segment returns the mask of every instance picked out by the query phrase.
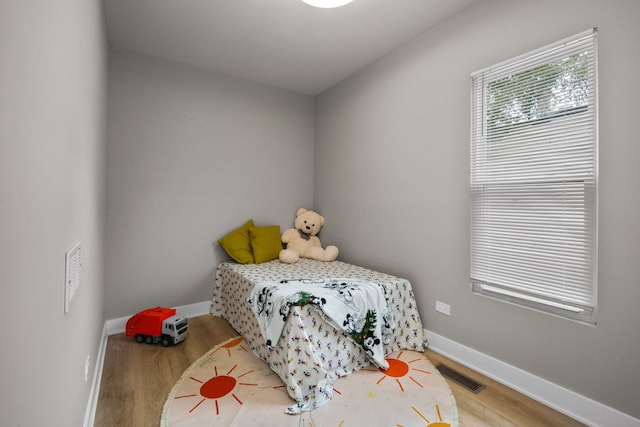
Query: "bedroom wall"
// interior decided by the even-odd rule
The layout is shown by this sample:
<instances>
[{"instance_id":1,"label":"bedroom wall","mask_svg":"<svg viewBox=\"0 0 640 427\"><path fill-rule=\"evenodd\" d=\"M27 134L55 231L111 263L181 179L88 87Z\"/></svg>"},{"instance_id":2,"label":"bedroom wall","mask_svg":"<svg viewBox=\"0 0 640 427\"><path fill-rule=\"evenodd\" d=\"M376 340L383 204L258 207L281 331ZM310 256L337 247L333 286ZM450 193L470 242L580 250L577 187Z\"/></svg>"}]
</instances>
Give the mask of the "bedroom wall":
<instances>
[{"instance_id":1,"label":"bedroom wall","mask_svg":"<svg viewBox=\"0 0 640 427\"><path fill-rule=\"evenodd\" d=\"M323 232L323 241L338 244L343 259L410 278L427 329L640 419L640 408L635 386L640 380L640 337L638 333L640 290L640 230L637 213L640 208L640 169L636 166L640 153L640 85L637 71L640 67L640 2L627 0L605 2L593 0L535 1L485 0L469 8L319 96L316 103L315 204L332 223ZM587 326L471 294L469 287L469 149L470 73L595 26L599 27L600 138L598 306L598 326ZM451 317L440 314L434 310L436 299L451 305Z\"/></svg>"},{"instance_id":2,"label":"bedroom wall","mask_svg":"<svg viewBox=\"0 0 640 427\"><path fill-rule=\"evenodd\" d=\"M105 286L105 310L107 319L125 316L155 305L176 306L210 300L216 265L228 258L217 243L218 239L251 218L259 225L279 225L283 228L291 227L298 206L311 206L313 200L314 108L313 98L162 60L113 49L109 59L107 235Z\"/></svg>"},{"instance_id":3,"label":"bedroom wall","mask_svg":"<svg viewBox=\"0 0 640 427\"><path fill-rule=\"evenodd\" d=\"M103 309L103 269L105 173L106 44L101 0L63 0L52 2L28 0L0 1L0 150L0 321L3 339L0 351L0 426L80 426L83 422L104 322ZM79 240L82 244L82 265L81 282L68 314L64 315L65 253ZM89 377L85 382L85 363L90 356Z\"/></svg>"}]
</instances>

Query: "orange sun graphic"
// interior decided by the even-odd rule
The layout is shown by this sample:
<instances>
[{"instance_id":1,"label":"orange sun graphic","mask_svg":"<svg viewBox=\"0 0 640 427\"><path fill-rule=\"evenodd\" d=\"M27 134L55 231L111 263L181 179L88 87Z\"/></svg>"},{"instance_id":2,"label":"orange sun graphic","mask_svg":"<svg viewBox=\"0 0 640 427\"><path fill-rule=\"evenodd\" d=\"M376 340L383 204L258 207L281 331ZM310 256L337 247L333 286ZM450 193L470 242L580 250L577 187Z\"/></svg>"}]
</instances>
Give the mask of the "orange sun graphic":
<instances>
[{"instance_id":1,"label":"orange sun graphic","mask_svg":"<svg viewBox=\"0 0 640 427\"><path fill-rule=\"evenodd\" d=\"M436 404L436 410L438 417L438 421L433 423L430 423L430 422L419 410L412 406L411 409L427 423L426 427L450 427L452 426L448 423L443 422L442 417L440 411L439 405Z\"/></svg>"},{"instance_id":2,"label":"orange sun graphic","mask_svg":"<svg viewBox=\"0 0 640 427\"><path fill-rule=\"evenodd\" d=\"M375 384L379 384L388 377L394 378L400 389L403 393L405 391L405 387L401 381L401 378L406 377L422 389L425 386L409 372L417 372L428 375L433 373L423 369L413 368L409 365L423 361L423 358L417 358L406 361L401 360L404 352L400 352L396 358L390 358L386 359L389 365L388 369L385 370L380 368L379 371L384 374ZM443 421L439 406L437 403L435 407L438 419L436 422L432 423L414 406L410 407L416 414L426 422L426 427L452 427L449 423L443 422ZM397 427L402 427L399 423Z\"/></svg>"},{"instance_id":3,"label":"orange sun graphic","mask_svg":"<svg viewBox=\"0 0 640 427\"><path fill-rule=\"evenodd\" d=\"M190 414L194 411L208 399L214 401L216 410L216 415L220 414L219 398L220 399L230 395L240 405L244 404L235 392L236 386L247 386L258 387L257 383L240 382L241 378L254 372L253 368L236 376L232 376L233 371L237 368L237 364L231 367L225 374L219 376L218 367L214 365L214 376L205 381L190 376L189 379L200 384L199 393L194 393L177 396L174 399L181 399L193 397L202 397L189 411ZM242 337L231 341L219 347L216 351L224 347L227 351L230 358L231 354L230 349L237 346L242 342ZM247 351L241 345L239 349Z\"/></svg>"},{"instance_id":4,"label":"orange sun graphic","mask_svg":"<svg viewBox=\"0 0 640 427\"><path fill-rule=\"evenodd\" d=\"M243 337L238 337L222 345L213 352L212 354L216 353L219 350L223 348L227 350L228 356L231 357L231 351L230 349L237 346L243 341ZM242 346L240 346L241 349L246 351L246 349Z\"/></svg>"},{"instance_id":5,"label":"orange sun graphic","mask_svg":"<svg viewBox=\"0 0 640 427\"><path fill-rule=\"evenodd\" d=\"M239 382L239 379L253 372L253 370L247 371L236 377L230 375L238 365L234 365L225 375L218 375L218 368L214 365L214 370L215 376L206 381L206 382L193 377L188 378L202 385L199 390L199 394L202 399L194 406L189 410L189 414L195 410L208 399L214 400L216 409L216 415L220 415L219 399L224 397L230 394L238 404L242 405L243 403L233 391L237 385L248 386L256 386L259 384L253 383L247 383ZM176 396L175 399L179 399L198 396L198 394L187 394L189 395Z\"/></svg>"},{"instance_id":6,"label":"orange sun graphic","mask_svg":"<svg viewBox=\"0 0 640 427\"><path fill-rule=\"evenodd\" d=\"M420 372L429 375L432 373L425 370L414 368L410 368L409 364L419 362L423 359L418 358L405 362L400 360L404 352L400 352L396 358L386 359L389 365L389 368L385 370L380 368L379 370L384 374L375 384L379 384L389 376L394 378L400 388L401 392L405 390L400 378L407 376L410 370L416 372ZM411 374L407 377L421 388L425 387L415 378Z\"/></svg>"}]
</instances>

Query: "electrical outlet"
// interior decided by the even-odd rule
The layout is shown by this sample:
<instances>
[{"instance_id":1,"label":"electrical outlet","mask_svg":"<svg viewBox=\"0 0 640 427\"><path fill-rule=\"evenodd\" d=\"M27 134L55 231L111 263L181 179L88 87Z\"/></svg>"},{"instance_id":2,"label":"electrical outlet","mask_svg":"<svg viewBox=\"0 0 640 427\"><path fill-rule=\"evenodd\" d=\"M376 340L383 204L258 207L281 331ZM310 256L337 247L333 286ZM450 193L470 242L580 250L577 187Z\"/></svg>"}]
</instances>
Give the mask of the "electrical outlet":
<instances>
[{"instance_id":1,"label":"electrical outlet","mask_svg":"<svg viewBox=\"0 0 640 427\"><path fill-rule=\"evenodd\" d=\"M85 382L87 382L89 377L90 361L90 355L87 355L87 358L85 364Z\"/></svg>"},{"instance_id":2,"label":"electrical outlet","mask_svg":"<svg viewBox=\"0 0 640 427\"><path fill-rule=\"evenodd\" d=\"M436 301L435 309L439 312L448 316L450 315L450 311L451 309L450 305L444 303L440 301Z\"/></svg>"}]
</instances>

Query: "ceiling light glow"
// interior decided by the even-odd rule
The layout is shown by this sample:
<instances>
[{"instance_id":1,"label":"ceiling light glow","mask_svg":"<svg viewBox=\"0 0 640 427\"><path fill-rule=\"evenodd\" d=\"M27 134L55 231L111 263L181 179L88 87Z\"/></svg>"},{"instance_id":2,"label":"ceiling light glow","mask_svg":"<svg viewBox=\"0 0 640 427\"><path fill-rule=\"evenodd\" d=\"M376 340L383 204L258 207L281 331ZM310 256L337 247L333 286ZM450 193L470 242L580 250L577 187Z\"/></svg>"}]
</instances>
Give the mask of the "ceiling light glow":
<instances>
[{"instance_id":1,"label":"ceiling light glow","mask_svg":"<svg viewBox=\"0 0 640 427\"><path fill-rule=\"evenodd\" d=\"M354 0L301 0L304 2L312 6L322 8L334 8L338 7L343 6L353 1Z\"/></svg>"}]
</instances>

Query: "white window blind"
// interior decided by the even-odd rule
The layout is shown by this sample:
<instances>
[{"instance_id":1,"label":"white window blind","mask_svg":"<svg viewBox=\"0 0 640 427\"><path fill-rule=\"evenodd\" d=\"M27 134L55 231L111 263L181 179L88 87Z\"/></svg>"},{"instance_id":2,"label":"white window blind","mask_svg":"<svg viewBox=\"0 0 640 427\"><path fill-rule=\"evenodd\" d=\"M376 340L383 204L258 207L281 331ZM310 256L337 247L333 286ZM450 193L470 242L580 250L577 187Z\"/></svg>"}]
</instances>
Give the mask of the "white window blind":
<instances>
[{"instance_id":1,"label":"white window blind","mask_svg":"<svg viewBox=\"0 0 640 427\"><path fill-rule=\"evenodd\" d=\"M471 284L473 292L588 323L595 323L596 296L597 212L597 31L593 29L525 55L472 74L471 173L472 218L471 229Z\"/></svg>"}]
</instances>

